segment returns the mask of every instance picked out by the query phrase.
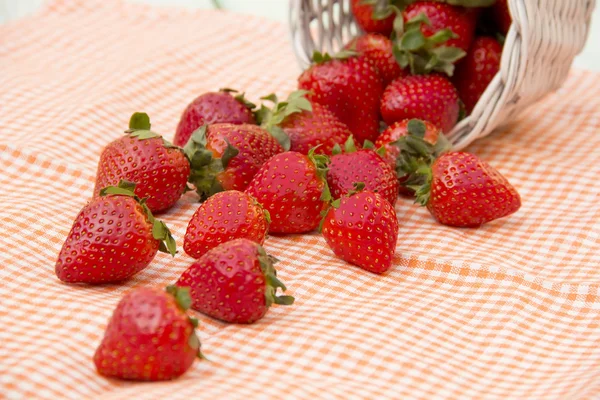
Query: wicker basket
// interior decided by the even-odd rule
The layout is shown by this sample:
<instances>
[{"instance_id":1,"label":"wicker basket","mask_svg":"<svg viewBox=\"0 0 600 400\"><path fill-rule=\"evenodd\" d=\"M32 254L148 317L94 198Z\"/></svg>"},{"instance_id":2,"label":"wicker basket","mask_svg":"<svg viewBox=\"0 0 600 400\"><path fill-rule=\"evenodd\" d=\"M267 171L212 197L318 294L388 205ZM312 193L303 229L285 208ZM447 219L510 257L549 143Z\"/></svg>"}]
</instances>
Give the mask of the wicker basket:
<instances>
[{"instance_id":1,"label":"wicker basket","mask_svg":"<svg viewBox=\"0 0 600 400\"><path fill-rule=\"evenodd\" d=\"M508 0L513 19L513 24L506 38L500 72L490 84L470 116L459 123L448 136L456 149L461 149L514 118L517 113L547 94L559 88L566 79L573 60L583 47L587 37L595 0ZM350 0L290 0L290 23L293 45L299 62L303 68L308 67L313 50L336 52L351 38L360 32L354 21L350 8Z\"/></svg>"}]
</instances>

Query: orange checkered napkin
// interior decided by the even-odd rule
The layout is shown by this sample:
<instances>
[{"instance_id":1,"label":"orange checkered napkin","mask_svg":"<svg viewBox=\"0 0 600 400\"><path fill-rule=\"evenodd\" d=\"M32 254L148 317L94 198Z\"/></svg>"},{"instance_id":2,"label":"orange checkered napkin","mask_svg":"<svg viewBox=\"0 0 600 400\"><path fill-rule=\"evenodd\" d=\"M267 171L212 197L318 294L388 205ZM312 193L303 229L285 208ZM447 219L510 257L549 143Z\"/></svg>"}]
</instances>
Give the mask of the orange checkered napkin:
<instances>
[{"instance_id":1,"label":"orange checkered napkin","mask_svg":"<svg viewBox=\"0 0 600 400\"><path fill-rule=\"evenodd\" d=\"M203 350L212 362L198 362L179 380L163 383L132 383L106 379L97 374L91 359L115 305L126 291L143 285L162 286L173 282L193 260L181 253L174 259L160 253L149 267L126 284L89 287L64 285L54 275L54 262L74 218L92 193L97 158L103 146L121 135L132 112L145 111L151 115L154 129L171 138L185 104L201 93L223 87L241 88L254 99L274 91L282 95L294 89L298 72L284 25L257 18L215 11L194 12L149 7L112 0L52 1L40 14L0 27L0 212L2 249L0 256L0 398L179 399L407 399L456 398L497 399L590 399L600 395L600 75L575 71L561 90L525 112L504 130L476 143L469 149L499 168L521 192L524 207L516 214L478 229L453 229L436 224L425 210L401 199L396 208L401 225L394 268L384 276L376 276L336 259L318 234L268 238L266 248L281 260L278 271L297 301L293 307L273 307L262 321L248 326L227 325L198 314ZM189 192L171 212L161 216L171 227L181 247L186 224L198 205L195 195Z\"/></svg>"}]
</instances>

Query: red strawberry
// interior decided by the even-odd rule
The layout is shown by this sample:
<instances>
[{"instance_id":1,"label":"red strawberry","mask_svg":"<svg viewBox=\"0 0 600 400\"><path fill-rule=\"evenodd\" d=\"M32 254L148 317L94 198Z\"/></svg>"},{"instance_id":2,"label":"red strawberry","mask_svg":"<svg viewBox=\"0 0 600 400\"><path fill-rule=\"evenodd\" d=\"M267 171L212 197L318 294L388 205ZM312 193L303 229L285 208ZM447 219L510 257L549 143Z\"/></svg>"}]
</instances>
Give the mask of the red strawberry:
<instances>
[{"instance_id":1,"label":"red strawberry","mask_svg":"<svg viewBox=\"0 0 600 400\"><path fill-rule=\"evenodd\" d=\"M255 122L252 110L255 106L244 98L244 93L234 97L231 93L236 93L236 91L228 89L223 89L219 92L212 92L206 93L200 96L187 106L181 117L174 139L174 144L181 147L185 146L194 131L204 125L211 124L221 123L244 124L242 123L254 124Z\"/></svg>"},{"instance_id":2,"label":"red strawberry","mask_svg":"<svg viewBox=\"0 0 600 400\"><path fill-rule=\"evenodd\" d=\"M393 30L395 16L392 9L390 8L391 2L386 0L383 5L379 0L370 1L368 0L352 0L351 5L351 9L357 23L365 32L372 33L377 33L389 37Z\"/></svg>"},{"instance_id":3,"label":"red strawberry","mask_svg":"<svg viewBox=\"0 0 600 400\"><path fill-rule=\"evenodd\" d=\"M395 123L387 128L380 136L375 144L375 148L385 148L385 152L382 156L392 168L396 169L396 161L400 153L400 148L399 148L393 144L402 137L409 135L409 119L405 119ZM434 125L426 121L416 120L423 125L425 130L424 136L424 140L432 145L436 144L441 133L441 131Z\"/></svg>"},{"instance_id":4,"label":"red strawberry","mask_svg":"<svg viewBox=\"0 0 600 400\"><path fill-rule=\"evenodd\" d=\"M291 305L295 299L291 296L277 296L276 292L279 287L285 292L286 288L276 277L276 271L273 264L277 261L268 255L260 245L247 239L237 239L224 243L209 251L187 269L178 280L177 286L184 287L189 287L192 300L192 308L219 320L235 323L252 323L263 317L272 304Z\"/></svg>"},{"instance_id":5,"label":"red strawberry","mask_svg":"<svg viewBox=\"0 0 600 400\"><path fill-rule=\"evenodd\" d=\"M410 66L412 73L428 73L432 71L444 72L452 77L454 70L454 64L465 55L470 46L473 39L479 10L472 8L466 8L433 1L417 1L406 8L404 12L405 30L398 42L396 53L398 61L402 67Z\"/></svg>"},{"instance_id":6,"label":"red strawberry","mask_svg":"<svg viewBox=\"0 0 600 400\"><path fill-rule=\"evenodd\" d=\"M497 0L494 5L490 10L494 19L496 25L502 35L506 36L512 24L512 19L510 10L508 4L508 0Z\"/></svg>"},{"instance_id":7,"label":"red strawberry","mask_svg":"<svg viewBox=\"0 0 600 400\"><path fill-rule=\"evenodd\" d=\"M502 52L502 46L496 39L489 37L478 37L475 40L465 59L460 62L459 67L453 78L453 81L465 106L467 113L471 113L482 95L492 80L496 75L500 69L500 64Z\"/></svg>"},{"instance_id":8,"label":"red strawberry","mask_svg":"<svg viewBox=\"0 0 600 400\"><path fill-rule=\"evenodd\" d=\"M415 190L417 202L427 207L433 216L442 224L459 227L474 227L512 214L520 208L521 202L519 195L513 186L495 169L474 155L462 152L450 152L438 156L433 146L423 140L422 129L418 135L411 134L398 140L397 145L403 150L397 166L408 165L406 169L409 173L407 185Z\"/></svg>"},{"instance_id":9,"label":"red strawberry","mask_svg":"<svg viewBox=\"0 0 600 400\"><path fill-rule=\"evenodd\" d=\"M179 377L189 369L196 357L203 358L200 349L200 342L195 332L198 321L188 316L186 312L190 304L189 290L170 286L165 291L155 288L138 288L128 293L121 299L110 320L103 339L94 356L94 362L99 373L105 376L129 380L148 381L158 381L169 380Z\"/></svg>"},{"instance_id":10,"label":"red strawberry","mask_svg":"<svg viewBox=\"0 0 600 400\"><path fill-rule=\"evenodd\" d=\"M257 113L257 119L261 122L261 126L268 130L274 136L280 138L287 138L290 142L289 150L306 154L313 148L317 148L315 153L324 154L330 154L335 144L345 142L351 133L347 126L343 123L330 111L324 106L317 103L311 104L305 97L306 91L299 90L292 93L285 102L279 102L277 96L273 94L262 99L274 102L274 108L270 109L263 105Z\"/></svg>"},{"instance_id":11,"label":"red strawberry","mask_svg":"<svg viewBox=\"0 0 600 400\"><path fill-rule=\"evenodd\" d=\"M335 201L323 220L322 233L329 246L337 256L346 261L355 264L368 271L376 273L385 273L391 266L395 251L399 227L394 208L378 193L363 191L365 192L353 193Z\"/></svg>"},{"instance_id":12,"label":"red strawberry","mask_svg":"<svg viewBox=\"0 0 600 400\"><path fill-rule=\"evenodd\" d=\"M262 244L266 238L270 221L269 215L255 199L245 193L237 191L225 191L214 195L205 201L193 215L188 225L184 240L184 251L193 258L199 258L209 250L225 242L240 238L245 238Z\"/></svg>"},{"instance_id":13,"label":"red strawberry","mask_svg":"<svg viewBox=\"0 0 600 400\"><path fill-rule=\"evenodd\" d=\"M163 222L155 219L144 201L134 195L135 184L123 181L116 187L109 187L102 190L99 197L94 199L83 208L76 218L58 257L55 269L57 277L62 281L70 283L88 283L92 284L122 281L131 277L148 266L159 250L175 255L176 245L171 233Z\"/></svg>"},{"instance_id":14,"label":"red strawberry","mask_svg":"<svg viewBox=\"0 0 600 400\"><path fill-rule=\"evenodd\" d=\"M245 124L238 125L230 124L214 124L209 126L204 126L194 132L184 150L191 161L192 171L189 181L196 186L198 193L203 200L218 192L225 190L238 190L243 191L261 166L274 155L285 151L278 141L265 130L255 125Z\"/></svg>"},{"instance_id":15,"label":"red strawberry","mask_svg":"<svg viewBox=\"0 0 600 400\"><path fill-rule=\"evenodd\" d=\"M333 58L327 54L323 55L315 52L314 58L315 64L299 77L299 88L310 92L309 99L313 104L318 103L325 106L337 116L341 122L346 124L357 140L361 144L366 140L375 141L379 133L379 100L383 91L382 81L377 71L365 57L354 57L352 52L342 52Z\"/></svg>"},{"instance_id":16,"label":"red strawberry","mask_svg":"<svg viewBox=\"0 0 600 400\"><path fill-rule=\"evenodd\" d=\"M385 91L381 100L381 113L385 122L389 125L405 119L419 119L431 122L444 132L450 132L457 122L460 110L458 92L449 80L438 74L431 75L420 75L397 79L389 85Z\"/></svg>"},{"instance_id":17,"label":"red strawberry","mask_svg":"<svg viewBox=\"0 0 600 400\"><path fill-rule=\"evenodd\" d=\"M318 227L321 213L330 197L325 178L327 157L322 155L315 155L312 150L308 156L297 152L287 152L275 156L262 166L248 187L246 192L258 200L271 216L271 224L269 229L270 233L302 233L312 231Z\"/></svg>"},{"instance_id":18,"label":"red strawberry","mask_svg":"<svg viewBox=\"0 0 600 400\"><path fill-rule=\"evenodd\" d=\"M393 206L396 202L398 195L399 186L395 169L388 165L384 159L370 146L357 150L351 136L345 144L345 153L342 153L339 146L334 150L334 154L331 158L327 175L327 181L332 197L336 199L348 194L354 189L354 185L359 182L363 183L366 190L377 192Z\"/></svg>"},{"instance_id":19,"label":"red strawberry","mask_svg":"<svg viewBox=\"0 0 600 400\"><path fill-rule=\"evenodd\" d=\"M135 113L130 120L130 129L125 136L114 141L105 147L101 154L97 171L94 196L98 196L102 188L117 185L122 179L136 183L136 194L141 198L148 198L146 203L152 212L164 211L174 205L185 191L190 172L190 164L182 150L166 141L159 135L151 131L149 117L143 113Z\"/></svg>"},{"instance_id":20,"label":"red strawberry","mask_svg":"<svg viewBox=\"0 0 600 400\"><path fill-rule=\"evenodd\" d=\"M395 79L407 75L407 71L403 70L395 59L393 52L393 42L388 38L379 34L367 34L353 40L345 46L346 49L356 51L361 55L365 56L377 69L383 81L384 88Z\"/></svg>"}]
</instances>

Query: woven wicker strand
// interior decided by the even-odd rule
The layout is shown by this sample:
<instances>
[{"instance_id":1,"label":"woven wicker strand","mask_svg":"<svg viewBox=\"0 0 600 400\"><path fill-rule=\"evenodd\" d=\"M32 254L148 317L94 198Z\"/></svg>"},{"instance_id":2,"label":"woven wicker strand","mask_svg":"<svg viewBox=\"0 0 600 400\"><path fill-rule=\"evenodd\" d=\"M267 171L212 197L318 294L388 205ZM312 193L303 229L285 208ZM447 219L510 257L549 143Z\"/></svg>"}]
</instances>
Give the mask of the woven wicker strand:
<instances>
[{"instance_id":1,"label":"woven wicker strand","mask_svg":"<svg viewBox=\"0 0 600 400\"><path fill-rule=\"evenodd\" d=\"M486 136L496 128L508 123L522 110L560 87L566 79L574 58L582 49L588 35L595 0L508 0L513 19L513 24L507 36L503 52L500 72L492 81L469 117L463 120L447 135L456 149L462 149L477 139ZM335 52L360 32L350 10L350 0L290 0L290 25L292 41L297 58L302 68L308 67L314 50Z\"/></svg>"}]
</instances>

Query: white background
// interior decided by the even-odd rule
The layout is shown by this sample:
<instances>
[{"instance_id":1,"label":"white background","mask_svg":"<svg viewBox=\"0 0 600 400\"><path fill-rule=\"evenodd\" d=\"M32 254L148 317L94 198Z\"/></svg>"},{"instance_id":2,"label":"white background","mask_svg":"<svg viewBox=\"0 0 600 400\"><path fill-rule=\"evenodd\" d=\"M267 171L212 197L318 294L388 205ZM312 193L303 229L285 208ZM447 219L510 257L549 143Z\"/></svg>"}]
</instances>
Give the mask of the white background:
<instances>
[{"instance_id":1,"label":"white background","mask_svg":"<svg viewBox=\"0 0 600 400\"><path fill-rule=\"evenodd\" d=\"M285 22L287 21L288 0L221 0L222 5L227 9L238 12L264 16L268 18ZM586 47L581 55L576 59L575 64L576 67L600 71L600 7L597 7L594 14L594 20ZM0 0L0 23L22 17L36 10L43 2L43 0ZM131 1L142 2L156 5L201 8L205 8L212 7L210 0L128 0Z\"/></svg>"}]
</instances>

